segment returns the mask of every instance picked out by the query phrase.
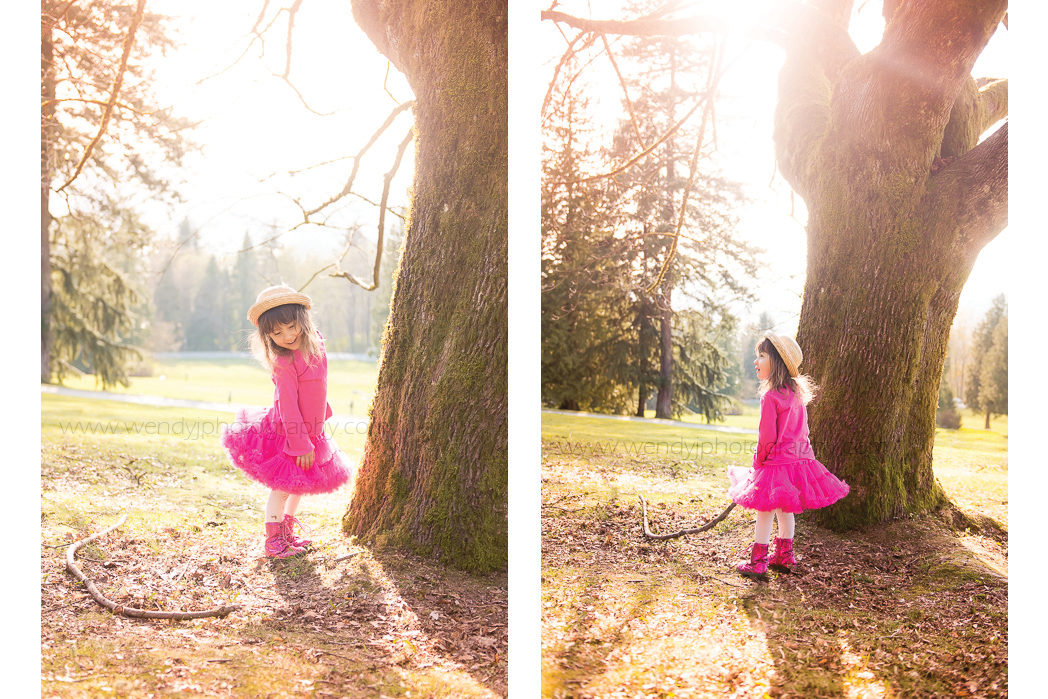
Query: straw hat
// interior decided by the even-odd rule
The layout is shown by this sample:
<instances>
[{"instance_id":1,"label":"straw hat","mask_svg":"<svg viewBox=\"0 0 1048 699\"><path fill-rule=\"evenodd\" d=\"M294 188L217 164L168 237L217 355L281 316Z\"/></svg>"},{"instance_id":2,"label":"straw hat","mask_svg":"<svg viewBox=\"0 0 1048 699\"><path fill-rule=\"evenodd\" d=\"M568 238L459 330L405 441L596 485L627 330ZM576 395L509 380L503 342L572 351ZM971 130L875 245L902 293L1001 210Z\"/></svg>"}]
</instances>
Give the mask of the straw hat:
<instances>
[{"instance_id":1,"label":"straw hat","mask_svg":"<svg viewBox=\"0 0 1048 699\"><path fill-rule=\"evenodd\" d=\"M795 339L786 335L780 335L770 331L766 331L764 335L775 347L786 366L792 378L799 376L799 367L802 361L803 357L802 351Z\"/></svg>"},{"instance_id":2,"label":"straw hat","mask_svg":"<svg viewBox=\"0 0 1048 699\"><path fill-rule=\"evenodd\" d=\"M311 307L311 300L309 296L298 292L286 285L282 284L266 288L258 294L255 304L249 309L248 317L254 325L258 327L258 319L261 314L275 307L287 304L303 304L307 309Z\"/></svg>"}]
</instances>

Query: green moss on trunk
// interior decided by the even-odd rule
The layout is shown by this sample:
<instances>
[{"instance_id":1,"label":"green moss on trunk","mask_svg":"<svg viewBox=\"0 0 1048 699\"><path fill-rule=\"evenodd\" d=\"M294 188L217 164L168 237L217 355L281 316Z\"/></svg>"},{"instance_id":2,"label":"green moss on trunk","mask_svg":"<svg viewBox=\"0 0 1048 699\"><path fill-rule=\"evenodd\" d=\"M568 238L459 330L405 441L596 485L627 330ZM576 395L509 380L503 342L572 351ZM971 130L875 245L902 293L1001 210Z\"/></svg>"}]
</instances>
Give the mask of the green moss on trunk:
<instances>
[{"instance_id":1,"label":"green moss on trunk","mask_svg":"<svg viewBox=\"0 0 1048 699\"><path fill-rule=\"evenodd\" d=\"M433 556L464 569L479 572L505 569L507 561L507 255L506 13L504 3L458 2L434 0L394 3L357 0L353 9L359 23L408 78L416 95L416 167L410 220L397 273L365 453L354 497L343 520L345 532Z\"/></svg>"}]
</instances>

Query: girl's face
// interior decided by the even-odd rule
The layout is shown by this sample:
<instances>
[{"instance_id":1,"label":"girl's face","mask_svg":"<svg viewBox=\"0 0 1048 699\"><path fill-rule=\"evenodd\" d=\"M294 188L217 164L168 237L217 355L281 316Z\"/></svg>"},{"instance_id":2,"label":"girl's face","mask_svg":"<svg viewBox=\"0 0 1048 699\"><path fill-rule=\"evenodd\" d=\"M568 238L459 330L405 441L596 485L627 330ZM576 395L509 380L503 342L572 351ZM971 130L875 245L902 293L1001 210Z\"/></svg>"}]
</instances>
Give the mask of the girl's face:
<instances>
[{"instance_id":1,"label":"girl's face","mask_svg":"<svg viewBox=\"0 0 1048 699\"><path fill-rule=\"evenodd\" d=\"M269 335L270 339L276 344L281 347L290 350L298 349L300 338L300 328L296 323L279 323Z\"/></svg>"},{"instance_id":2,"label":"girl's face","mask_svg":"<svg viewBox=\"0 0 1048 699\"><path fill-rule=\"evenodd\" d=\"M764 381L769 379L771 375L771 360L767 353L762 351L757 353L754 363L754 365L758 379Z\"/></svg>"}]
</instances>

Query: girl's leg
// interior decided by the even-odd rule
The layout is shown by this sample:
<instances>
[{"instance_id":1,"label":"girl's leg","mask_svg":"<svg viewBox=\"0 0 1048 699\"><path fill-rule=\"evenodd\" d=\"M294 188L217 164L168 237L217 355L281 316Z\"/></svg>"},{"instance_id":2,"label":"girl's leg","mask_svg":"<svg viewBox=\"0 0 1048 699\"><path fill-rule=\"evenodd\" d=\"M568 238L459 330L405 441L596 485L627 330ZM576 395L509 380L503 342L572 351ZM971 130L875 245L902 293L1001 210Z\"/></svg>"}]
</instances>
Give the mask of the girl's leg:
<instances>
[{"instance_id":1,"label":"girl's leg","mask_svg":"<svg viewBox=\"0 0 1048 699\"><path fill-rule=\"evenodd\" d=\"M768 545L770 542L774 512L772 511L759 511L756 513L755 536L755 542L758 544Z\"/></svg>"},{"instance_id":2,"label":"girl's leg","mask_svg":"<svg viewBox=\"0 0 1048 699\"><path fill-rule=\"evenodd\" d=\"M775 515L778 525L778 537L784 539L793 539L795 532L795 518L793 513L785 513L780 510L776 510Z\"/></svg>"},{"instance_id":3,"label":"girl's leg","mask_svg":"<svg viewBox=\"0 0 1048 699\"><path fill-rule=\"evenodd\" d=\"M281 522L283 518L286 502L289 498L289 493L279 490L273 489L270 495L266 506L265 517L265 522Z\"/></svg>"},{"instance_id":4,"label":"girl's leg","mask_svg":"<svg viewBox=\"0 0 1048 699\"><path fill-rule=\"evenodd\" d=\"M290 494L284 506L284 514L290 515L294 516L298 508L301 498L301 494Z\"/></svg>"}]
</instances>

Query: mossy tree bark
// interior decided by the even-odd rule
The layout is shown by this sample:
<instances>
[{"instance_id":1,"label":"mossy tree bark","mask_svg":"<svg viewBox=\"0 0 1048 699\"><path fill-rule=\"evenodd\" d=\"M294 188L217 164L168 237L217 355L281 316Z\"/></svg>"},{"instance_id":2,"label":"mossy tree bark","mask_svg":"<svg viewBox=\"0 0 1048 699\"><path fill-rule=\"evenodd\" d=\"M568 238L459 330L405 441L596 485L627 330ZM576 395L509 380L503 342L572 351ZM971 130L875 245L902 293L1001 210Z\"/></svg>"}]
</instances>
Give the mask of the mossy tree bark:
<instances>
[{"instance_id":1,"label":"mossy tree bark","mask_svg":"<svg viewBox=\"0 0 1048 699\"><path fill-rule=\"evenodd\" d=\"M353 16L377 46L408 77L416 97L416 163L410 219L396 276L364 457L342 526L347 533L410 549L467 570L482 572L505 569L507 562L507 11L504 2L437 0L353 0Z\"/></svg>"},{"instance_id":2,"label":"mossy tree bark","mask_svg":"<svg viewBox=\"0 0 1048 699\"><path fill-rule=\"evenodd\" d=\"M1006 0L885 1L886 28L880 45L862 56L846 32L853 0L813 0L780 5L780 16L769 23L770 36L786 45L787 58L780 76L775 135L779 168L808 205L808 266L798 336L807 357L802 368L823 388L809 415L812 437L819 458L853 487L850 496L813 516L832 528L856 527L930 509L946 502L931 470L937 396L950 330L962 288L978 254L1007 224L1007 123L980 144L980 135L1007 114L1007 80L975 81L971 75L972 66L1007 11ZM721 30L717 22L701 17L679 20L594 21L545 10L542 17L590 31L648 36Z\"/></svg>"},{"instance_id":3,"label":"mossy tree bark","mask_svg":"<svg viewBox=\"0 0 1048 699\"><path fill-rule=\"evenodd\" d=\"M931 470L937 396L949 335L961 291L980 249L1007 224L1007 123L980 144L979 136L1006 113L1003 85L995 83L979 88L971 76L972 66L1007 10L1005 0L979 3L953 0L933 3L885 3L886 29L880 46L861 56L847 36L845 15L831 19L813 12L791 27L787 58L780 79L775 138L780 169L808 206L808 265L798 336L806 355L804 368L823 389L810 411L810 427L819 458L852 486L851 494L837 505L813 513L821 523L837 528L861 526L936 507L946 499Z\"/></svg>"}]
</instances>

